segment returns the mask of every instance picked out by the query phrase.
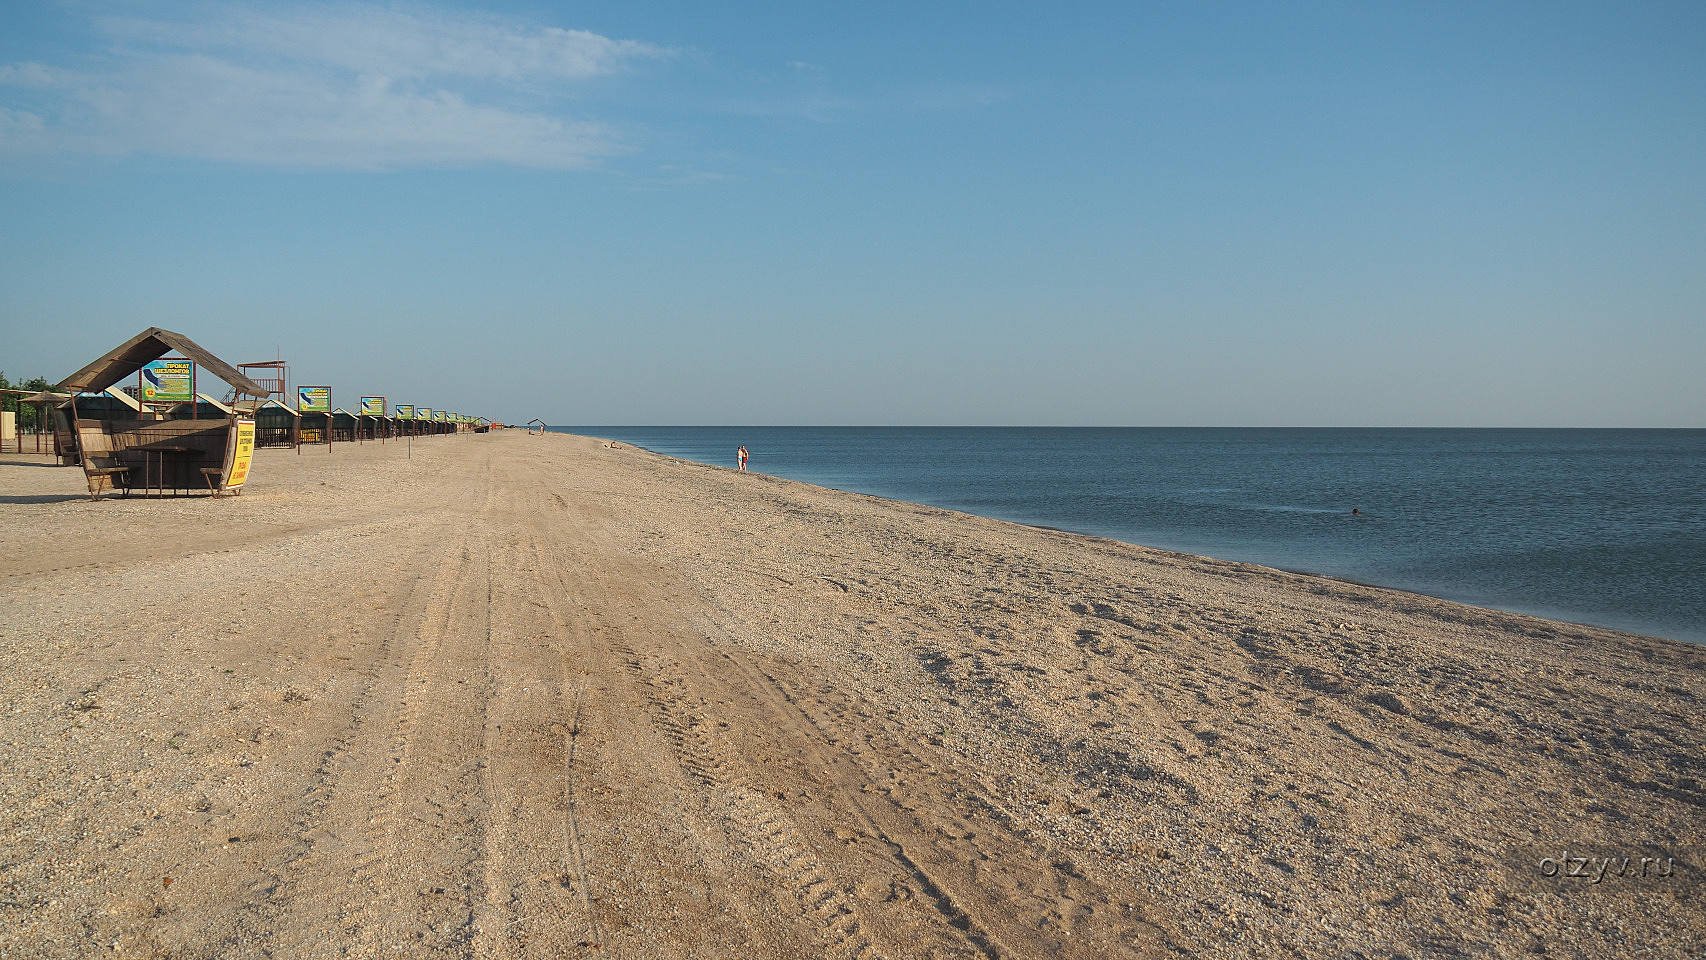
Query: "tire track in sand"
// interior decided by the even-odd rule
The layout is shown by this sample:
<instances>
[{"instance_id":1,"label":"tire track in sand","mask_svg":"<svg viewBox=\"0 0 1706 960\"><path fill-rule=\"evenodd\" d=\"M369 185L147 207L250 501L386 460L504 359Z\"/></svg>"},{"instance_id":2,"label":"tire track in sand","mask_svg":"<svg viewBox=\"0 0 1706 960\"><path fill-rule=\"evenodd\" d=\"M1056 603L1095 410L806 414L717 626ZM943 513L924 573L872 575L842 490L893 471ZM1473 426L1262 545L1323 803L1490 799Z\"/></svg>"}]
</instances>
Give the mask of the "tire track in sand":
<instances>
[{"instance_id":1,"label":"tire track in sand","mask_svg":"<svg viewBox=\"0 0 1706 960\"><path fill-rule=\"evenodd\" d=\"M460 544L441 564L404 662L402 651L376 695L391 700L392 709L376 718L352 747L339 755L333 789L319 810L319 823L283 886L285 907L273 928L268 955L288 957L383 951L472 955L481 883L486 786L482 777L487 686L485 681L488 543L481 530L458 529Z\"/></svg>"},{"instance_id":2,"label":"tire track in sand","mask_svg":"<svg viewBox=\"0 0 1706 960\"><path fill-rule=\"evenodd\" d=\"M446 601L458 567L458 557L446 555L429 574L414 577L400 602L391 627L359 674L360 687L337 734L329 742L302 793L302 801L290 815L288 835L292 838L281 854L262 867L265 878L260 898L248 901L241 907L228 935L209 946L209 955L229 956L246 947L266 956L307 955L323 943L333 918L323 913L337 898L328 899L325 878L315 876L316 860L340 856L348 849L347 832L330 828L350 792L361 793L361 785L349 781L365 744L373 740L389 719L383 702L387 692L401 685L408 663L416 662L422 639L434 635L429 622Z\"/></svg>"},{"instance_id":3,"label":"tire track in sand","mask_svg":"<svg viewBox=\"0 0 1706 960\"><path fill-rule=\"evenodd\" d=\"M636 664L638 655L619 616L634 605L596 577L595 566L567 553L564 545L580 539L584 530L565 531L559 526L533 538L548 595L571 599L566 625L584 640L585 669L626 691L600 718L624 725L623 758L641 757L653 776L668 768L655 762L659 750L672 757L683 778L673 784L655 780L644 802L653 809L681 809L681 802L666 797L686 793L714 819L689 831L696 842L723 841L697 868L708 872L707 880L725 887L730 879L741 887L712 897L722 903L704 905L741 924L718 941L710 930L699 931L701 947L685 944L689 956L739 955L743 940L780 921L794 932L777 931L769 936L785 941L806 933L814 943L801 954L855 958L880 956L866 933L858 910L774 803L752 784L726 743L708 734L709 720L683 712L682 705L658 696L648 680L648 667ZM775 897L790 909L780 914L762 907L762 900ZM730 861L743 876L759 866L767 877L730 878ZM555 497L554 517L564 517L572 508ZM814 918L803 930L796 919Z\"/></svg>"},{"instance_id":4,"label":"tire track in sand","mask_svg":"<svg viewBox=\"0 0 1706 960\"><path fill-rule=\"evenodd\" d=\"M823 956L862 958L890 955L873 941L862 907L804 836L762 781L740 757L724 731L729 724L711 718L705 701L694 702L688 695L687 670L668 655L640 651L630 640L630 629L612 614L636 606L634 598L624 599L590 567L556 553L555 547L544 559L565 595L578 597L593 614L593 629L627 675L629 684L683 770L697 783L700 799L723 821L733 840L777 878L781 898L789 900L814 922ZM624 584L630 588L644 580L629 577ZM637 605L654 611L648 599Z\"/></svg>"},{"instance_id":5,"label":"tire track in sand","mask_svg":"<svg viewBox=\"0 0 1706 960\"><path fill-rule=\"evenodd\" d=\"M480 956L563 957L590 950L602 941L579 837L572 780L581 689L567 687L564 646L570 638L541 598L544 590L526 529L531 520L513 499L523 492L505 488L495 501L510 506L494 515L494 545L485 584L489 614L489 656L484 660L489 689L482 775L489 800L484 877L486 899L480 912ZM539 842L560 835L560 843Z\"/></svg>"},{"instance_id":6,"label":"tire track in sand","mask_svg":"<svg viewBox=\"0 0 1706 960\"><path fill-rule=\"evenodd\" d=\"M877 955L857 906L831 875L827 867L801 837L795 825L759 787L720 729L728 725L711 720L702 704L690 701L678 664L660 657L643 655L623 641L614 641L611 648L620 656L637 683L645 685L656 725L663 731L683 768L699 781L707 797L724 814L740 839L774 870L786 889L791 890L798 903L817 918L828 939L829 955L862 960Z\"/></svg>"},{"instance_id":7,"label":"tire track in sand","mask_svg":"<svg viewBox=\"0 0 1706 960\"><path fill-rule=\"evenodd\" d=\"M645 714L646 700L634 691L608 643L609 634L594 613L555 537L529 527L530 580L538 586L541 609L565 644L559 652L563 681L559 691L569 720L562 747L563 854L572 871L585 913L586 937L578 946L638 957L737 955L744 937L773 923L774 915L757 904L758 891L748 890L716 853L702 849L704 838L716 833L688 816L687 797L698 795L692 783L657 758L667 747ZM648 932L645 943L632 942L630 911L620 907L639 898L646 906Z\"/></svg>"},{"instance_id":8,"label":"tire track in sand","mask_svg":"<svg viewBox=\"0 0 1706 960\"><path fill-rule=\"evenodd\" d=\"M819 847L829 867L854 881L861 893L878 899L872 919L893 941L918 949L926 939L942 939L941 949L990 957L1042 955L1078 956L1149 955L1167 950L1167 936L1106 886L1088 876L1065 855L1017 834L1003 813L976 795L976 784L926 763L876 721L844 706L833 690L822 696L806 695L802 683L789 683L731 642L716 643L717 631L708 625L673 628L650 644L686 668L677 673L687 695L712 706L723 721L716 733L733 742L734 752L761 761L764 787L791 786L805 802L789 805L807 836L831 835L841 842ZM599 575L615 583L649 585L648 593L628 602L646 610L696 609L704 605L691 595L677 596L662 573L641 565L616 544L598 543ZM882 788L886 772L898 769L917 786L909 802ZM881 891L886 878L896 878L907 904L893 905ZM653 661L636 668L668 676ZM959 796L967 785L975 788L972 797ZM935 917L921 920L919 907Z\"/></svg>"}]
</instances>

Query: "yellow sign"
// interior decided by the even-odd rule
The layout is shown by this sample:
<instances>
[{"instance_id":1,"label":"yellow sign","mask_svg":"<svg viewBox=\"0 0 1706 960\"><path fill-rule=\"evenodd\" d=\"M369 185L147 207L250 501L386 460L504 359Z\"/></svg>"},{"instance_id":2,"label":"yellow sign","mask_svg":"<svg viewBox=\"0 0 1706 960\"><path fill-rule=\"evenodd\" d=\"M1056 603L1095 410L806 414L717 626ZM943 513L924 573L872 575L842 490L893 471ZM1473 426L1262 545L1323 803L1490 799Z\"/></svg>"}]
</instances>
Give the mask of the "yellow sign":
<instances>
[{"instance_id":1,"label":"yellow sign","mask_svg":"<svg viewBox=\"0 0 1706 960\"><path fill-rule=\"evenodd\" d=\"M255 423L251 420L239 420L236 425L236 438L231 466L227 473L225 489L232 489L242 486L246 481L255 444Z\"/></svg>"}]
</instances>

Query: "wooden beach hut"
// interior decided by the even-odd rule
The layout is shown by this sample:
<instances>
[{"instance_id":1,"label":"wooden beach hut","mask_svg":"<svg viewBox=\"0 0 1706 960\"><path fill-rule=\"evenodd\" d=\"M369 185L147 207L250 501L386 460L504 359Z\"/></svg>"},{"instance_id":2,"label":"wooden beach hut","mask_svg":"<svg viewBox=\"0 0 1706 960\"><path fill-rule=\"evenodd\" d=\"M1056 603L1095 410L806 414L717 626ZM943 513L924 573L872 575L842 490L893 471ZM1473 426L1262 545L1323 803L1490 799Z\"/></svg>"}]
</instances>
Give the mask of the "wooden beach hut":
<instances>
[{"instance_id":1,"label":"wooden beach hut","mask_svg":"<svg viewBox=\"0 0 1706 960\"><path fill-rule=\"evenodd\" d=\"M75 422L79 417L85 420L108 421L146 419L151 417L131 395L114 386L102 391L62 395L63 399L54 407L52 418L56 448L62 465L76 466L81 464L78 448Z\"/></svg>"},{"instance_id":2,"label":"wooden beach hut","mask_svg":"<svg viewBox=\"0 0 1706 960\"><path fill-rule=\"evenodd\" d=\"M14 409L5 412L4 416L10 417L11 434L0 434L0 447L12 442L14 452L24 453L25 433L29 434L33 452L40 454L58 453L60 439L58 431L54 429L54 408L71 398L68 394L47 390L7 390L0 390L7 399L7 405ZM63 465L73 465L75 460L62 460Z\"/></svg>"},{"instance_id":3,"label":"wooden beach hut","mask_svg":"<svg viewBox=\"0 0 1706 960\"><path fill-rule=\"evenodd\" d=\"M152 326L61 381L61 387L76 394L66 403L79 461L84 469L91 498L107 490L191 491L204 489L214 493L239 490L248 477L255 427L253 420L234 414L215 419L164 420L135 409L130 417L101 419L83 416L85 404L93 408L100 398L85 395L103 392L109 401L119 397L109 389L159 358L175 352L228 383L238 395L260 396L265 389L184 335Z\"/></svg>"},{"instance_id":4,"label":"wooden beach hut","mask_svg":"<svg viewBox=\"0 0 1706 960\"><path fill-rule=\"evenodd\" d=\"M254 409L254 417L256 424L256 445L267 447L295 447L299 441L299 425L300 417L296 410L277 399L269 398Z\"/></svg>"},{"instance_id":5,"label":"wooden beach hut","mask_svg":"<svg viewBox=\"0 0 1706 960\"><path fill-rule=\"evenodd\" d=\"M75 404L82 419L143 419L148 415L137 400L128 393L118 388L109 388L98 392L83 392L67 395L59 406L67 411Z\"/></svg>"},{"instance_id":6,"label":"wooden beach hut","mask_svg":"<svg viewBox=\"0 0 1706 960\"><path fill-rule=\"evenodd\" d=\"M333 442L332 417L331 412L311 411L299 411L300 445L329 444Z\"/></svg>"},{"instance_id":7,"label":"wooden beach hut","mask_svg":"<svg viewBox=\"0 0 1706 960\"><path fill-rule=\"evenodd\" d=\"M368 414L358 414L357 421L357 438L361 440L386 440L392 436L391 427L393 420L388 414Z\"/></svg>"},{"instance_id":8,"label":"wooden beach hut","mask_svg":"<svg viewBox=\"0 0 1706 960\"><path fill-rule=\"evenodd\" d=\"M339 407L331 411L330 418L331 442L354 442L357 438L358 417L343 408Z\"/></svg>"},{"instance_id":9,"label":"wooden beach hut","mask_svg":"<svg viewBox=\"0 0 1706 960\"><path fill-rule=\"evenodd\" d=\"M198 393L196 402L192 403L187 401L170 406L163 411L164 419L217 419L228 418L236 414L233 408L205 393Z\"/></svg>"}]
</instances>

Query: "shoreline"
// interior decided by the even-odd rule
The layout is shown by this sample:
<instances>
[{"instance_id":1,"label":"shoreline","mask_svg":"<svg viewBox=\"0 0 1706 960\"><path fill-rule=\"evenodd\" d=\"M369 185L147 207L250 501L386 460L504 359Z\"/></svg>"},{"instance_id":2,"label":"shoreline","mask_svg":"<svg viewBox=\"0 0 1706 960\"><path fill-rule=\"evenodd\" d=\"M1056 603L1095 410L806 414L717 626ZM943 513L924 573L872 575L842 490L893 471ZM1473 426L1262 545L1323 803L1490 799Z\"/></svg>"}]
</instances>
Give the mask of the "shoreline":
<instances>
[{"instance_id":1,"label":"shoreline","mask_svg":"<svg viewBox=\"0 0 1706 960\"><path fill-rule=\"evenodd\" d=\"M1706 646L1706 633L1699 640L1584 620L1575 620L1537 608L1503 607L1474 602L1438 593L1314 570L1201 554L1087 531L984 514L942 505L891 497L755 471L756 475L797 483L827 492L869 497L890 503L945 511L953 514L1015 524L1022 527L1133 546L1182 558L1240 564L1305 577L1319 578L1365 588L1381 590L1503 614L1575 627L1609 631L1647 639L1686 644L1697 647ZM734 468L666 453L624 440L616 440L622 444L664 459L732 472ZM1595 429L1620 430L1625 428L1463 428L1307 427L1298 429L1390 430L1397 429L1429 430L1485 429L1490 430L1523 429L1543 430L1562 429ZM616 438L571 433L561 428L550 428L547 432L554 435L610 441ZM1070 428L1075 429L1223 429L1227 430L1288 428L1116 428ZM1637 428L1641 429L1686 431L1697 428ZM997 429L1057 429L1047 427Z\"/></svg>"},{"instance_id":2,"label":"shoreline","mask_svg":"<svg viewBox=\"0 0 1706 960\"><path fill-rule=\"evenodd\" d=\"M1706 652L1690 644L1585 627L734 471L574 435L507 432L396 446L261 452L243 497L87 501L78 475L0 464L0 578L17 587L0 611L0 751L12 758L0 798L0 947L45 956L379 955L644 956L796 956L1227 957L1395 955L1424 942L1440 953L1695 956L1706 937L1702 763ZM1541 872L1563 850L1673 856L1674 874L1580 885Z\"/></svg>"}]
</instances>

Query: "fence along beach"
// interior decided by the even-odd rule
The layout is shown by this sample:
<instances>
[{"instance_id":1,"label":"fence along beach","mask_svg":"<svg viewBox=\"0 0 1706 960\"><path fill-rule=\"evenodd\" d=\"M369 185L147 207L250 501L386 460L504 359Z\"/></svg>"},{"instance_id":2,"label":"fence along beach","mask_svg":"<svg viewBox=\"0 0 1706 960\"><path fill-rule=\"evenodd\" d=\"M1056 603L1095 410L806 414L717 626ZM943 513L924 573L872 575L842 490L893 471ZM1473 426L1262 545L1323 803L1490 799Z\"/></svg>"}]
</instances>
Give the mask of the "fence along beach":
<instances>
[{"instance_id":1,"label":"fence along beach","mask_svg":"<svg viewBox=\"0 0 1706 960\"><path fill-rule=\"evenodd\" d=\"M1700 885L1702 648L1030 527L686 462L589 438L506 431L402 448L368 443L326 458L262 448L242 498L88 503L77 472L0 462L0 563L10 589L0 613L0 735L9 763L0 784L0 945L40 955L363 956L402 949L419 956L1377 956L1428 953L1695 956L1706 932ZM1591 857L1636 865L1575 879L1568 864Z\"/></svg>"}]
</instances>

